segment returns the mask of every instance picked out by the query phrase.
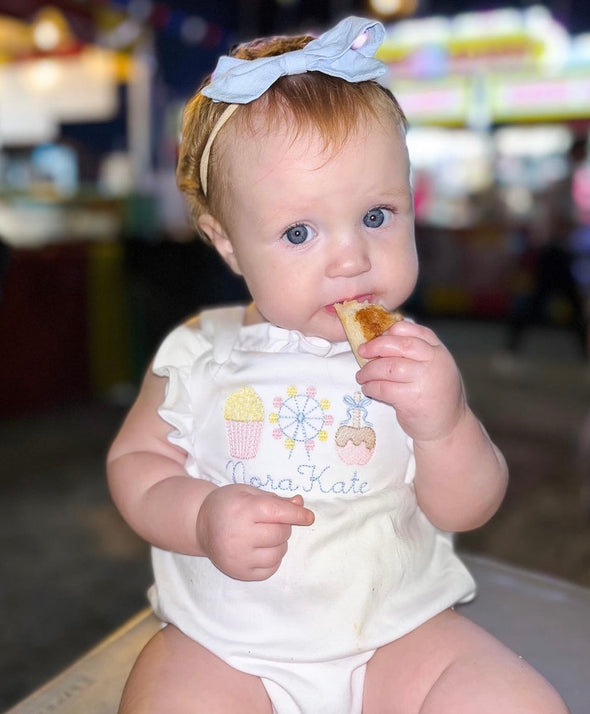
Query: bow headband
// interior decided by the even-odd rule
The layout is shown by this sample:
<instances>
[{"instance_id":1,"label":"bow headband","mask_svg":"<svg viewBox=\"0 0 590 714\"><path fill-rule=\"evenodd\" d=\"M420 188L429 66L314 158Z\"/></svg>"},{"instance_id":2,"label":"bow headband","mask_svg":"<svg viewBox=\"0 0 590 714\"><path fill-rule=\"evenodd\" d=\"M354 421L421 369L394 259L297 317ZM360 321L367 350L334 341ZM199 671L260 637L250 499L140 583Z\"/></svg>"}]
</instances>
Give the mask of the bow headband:
<instances>
[{"instance_id":1,"label":"bow headband","mask_svg":"<svg viewBox=\"0 0 590 714\"><path fill-rule=\"evenodd\" d=\"M279 55L248 60L227 56L220 57L209 84L201 90L202 94L214 100L242 104L251 102L259 97L282 76L299 74L311 71L317 71L352 82L375 79L386 72L386 66L374 57L385 36L385 30L381 23L356 17L350 17L341 21L333 28L307 44L304 48Z\"/></svg>"},{"instance_id":2,"label":"bow headband","mask_svg":"<svg viewBox=\"0 0 590 714\"><path fill-rule=\"evenodd\" d=\"M341 21L333 28L307 44L304 48L279 55L248 60L227 56L220 57L209 84L202 89L200 93L216 102L228 102L229 106L220 116L207 141L200 161L200 180L203 193L207 195L207 177L209 158L213 142L219 131L240 104L248 103L258 98L282 76L292 75L315 71L352 82L358 82L376 79L386 73L386 66L374 56L385 35L384 26L379 22L356 17L350 17Z\"/></svg>"}]
</instances>

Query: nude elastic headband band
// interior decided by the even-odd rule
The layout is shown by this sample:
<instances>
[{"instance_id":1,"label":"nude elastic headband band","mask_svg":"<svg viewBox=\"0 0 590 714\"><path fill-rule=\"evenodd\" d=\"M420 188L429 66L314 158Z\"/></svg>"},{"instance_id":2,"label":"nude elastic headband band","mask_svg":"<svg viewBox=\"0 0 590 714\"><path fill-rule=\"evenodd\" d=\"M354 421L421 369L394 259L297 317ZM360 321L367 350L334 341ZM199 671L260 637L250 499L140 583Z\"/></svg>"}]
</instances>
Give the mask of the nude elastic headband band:
<instances>
[{"instance_id":1,"label":"nude elastic headband band","mask_svg":"<svg viewBox=\"0 0 590 714\"><path fill-rule=\"evenodd\" d=\"M207 195L208 170L210 155L213 143L217 135L221 129L233 114L239 105L237 104L229 104L219 117L210 134L205 145L200 161L199 172L201 188L206 198Z\"/></svg>"}]
</instances>

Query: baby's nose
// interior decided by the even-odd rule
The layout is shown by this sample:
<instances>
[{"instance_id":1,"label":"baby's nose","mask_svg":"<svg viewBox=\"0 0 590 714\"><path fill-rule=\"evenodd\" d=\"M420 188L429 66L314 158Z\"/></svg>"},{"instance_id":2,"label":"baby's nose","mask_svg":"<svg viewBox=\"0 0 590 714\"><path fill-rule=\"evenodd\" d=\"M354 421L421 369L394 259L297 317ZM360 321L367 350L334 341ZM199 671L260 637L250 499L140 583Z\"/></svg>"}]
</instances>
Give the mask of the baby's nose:
<instances>
[{"instance_id":1,"label":"baby's nose","mask_svg":"<svg viewBox=\"0 0 590 714\"><path fill-rule=\"evenodd\" d=\"M361 238L354 236L348 236L336 241L331 252L328 264L327 271L329 277L349 277L366 272L370 269L371 265L368 249L366 241Z\"/></svg>"}]
</instances>

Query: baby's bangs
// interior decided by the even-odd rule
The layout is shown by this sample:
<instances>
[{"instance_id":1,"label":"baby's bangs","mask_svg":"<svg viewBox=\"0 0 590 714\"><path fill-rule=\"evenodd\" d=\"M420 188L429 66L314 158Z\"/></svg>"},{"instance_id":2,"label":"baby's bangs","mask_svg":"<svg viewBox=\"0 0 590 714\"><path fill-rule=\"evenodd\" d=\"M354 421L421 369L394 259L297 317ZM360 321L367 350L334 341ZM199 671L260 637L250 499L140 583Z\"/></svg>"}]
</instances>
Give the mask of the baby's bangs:
<instances>
[{"instance_id":1,"label":"baby's bangs","mask_svg":"<svg viewBox=\"0 0 590 714\"><path fill-rule=\"evenodd\" d=\"M265 126L272 130L289 125L297 136L317 130L326 142L326 148L339 148L357 130L360 123L370 118L392 123L405 129L405 118L395 99L387 90L372 81L352 83L317 72L282 77L259 99L247 106L244 118L249 124L253 119L257 123L262 117Z\"/></svg>"}]
</instances>

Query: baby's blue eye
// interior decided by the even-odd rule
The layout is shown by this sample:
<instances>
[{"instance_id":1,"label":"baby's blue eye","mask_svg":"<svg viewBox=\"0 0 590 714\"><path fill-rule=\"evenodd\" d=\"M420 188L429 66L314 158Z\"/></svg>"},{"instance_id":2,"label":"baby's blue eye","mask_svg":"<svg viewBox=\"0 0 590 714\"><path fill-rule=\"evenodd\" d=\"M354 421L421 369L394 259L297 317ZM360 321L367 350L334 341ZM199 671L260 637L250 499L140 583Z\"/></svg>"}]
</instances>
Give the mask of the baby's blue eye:
<instances>
[{"instance_id":1,"label":"baby's blue eye","mask_svg":"<svg viewBox=\"0 0 590 714\"><path fill-rule=\"evenodd\" d=\"M363 220L364 225L371 228L376 228L381 226L389 219L391 212L389 209L379 208L373 208L364 215Z\"/></svg>"},{"instance_id":2,"label":"baby's blue eye","mask_svg":"<svg viewBox=\"0 0 590 714\"><path fill-rule=\"evenodd\" d=\"M283 236L285 240L294 245L300 245L312 239L315 235L314 231L310 227L303 224L299 224L291 227L285 232Z\"/></svg>"}]
</instances>

